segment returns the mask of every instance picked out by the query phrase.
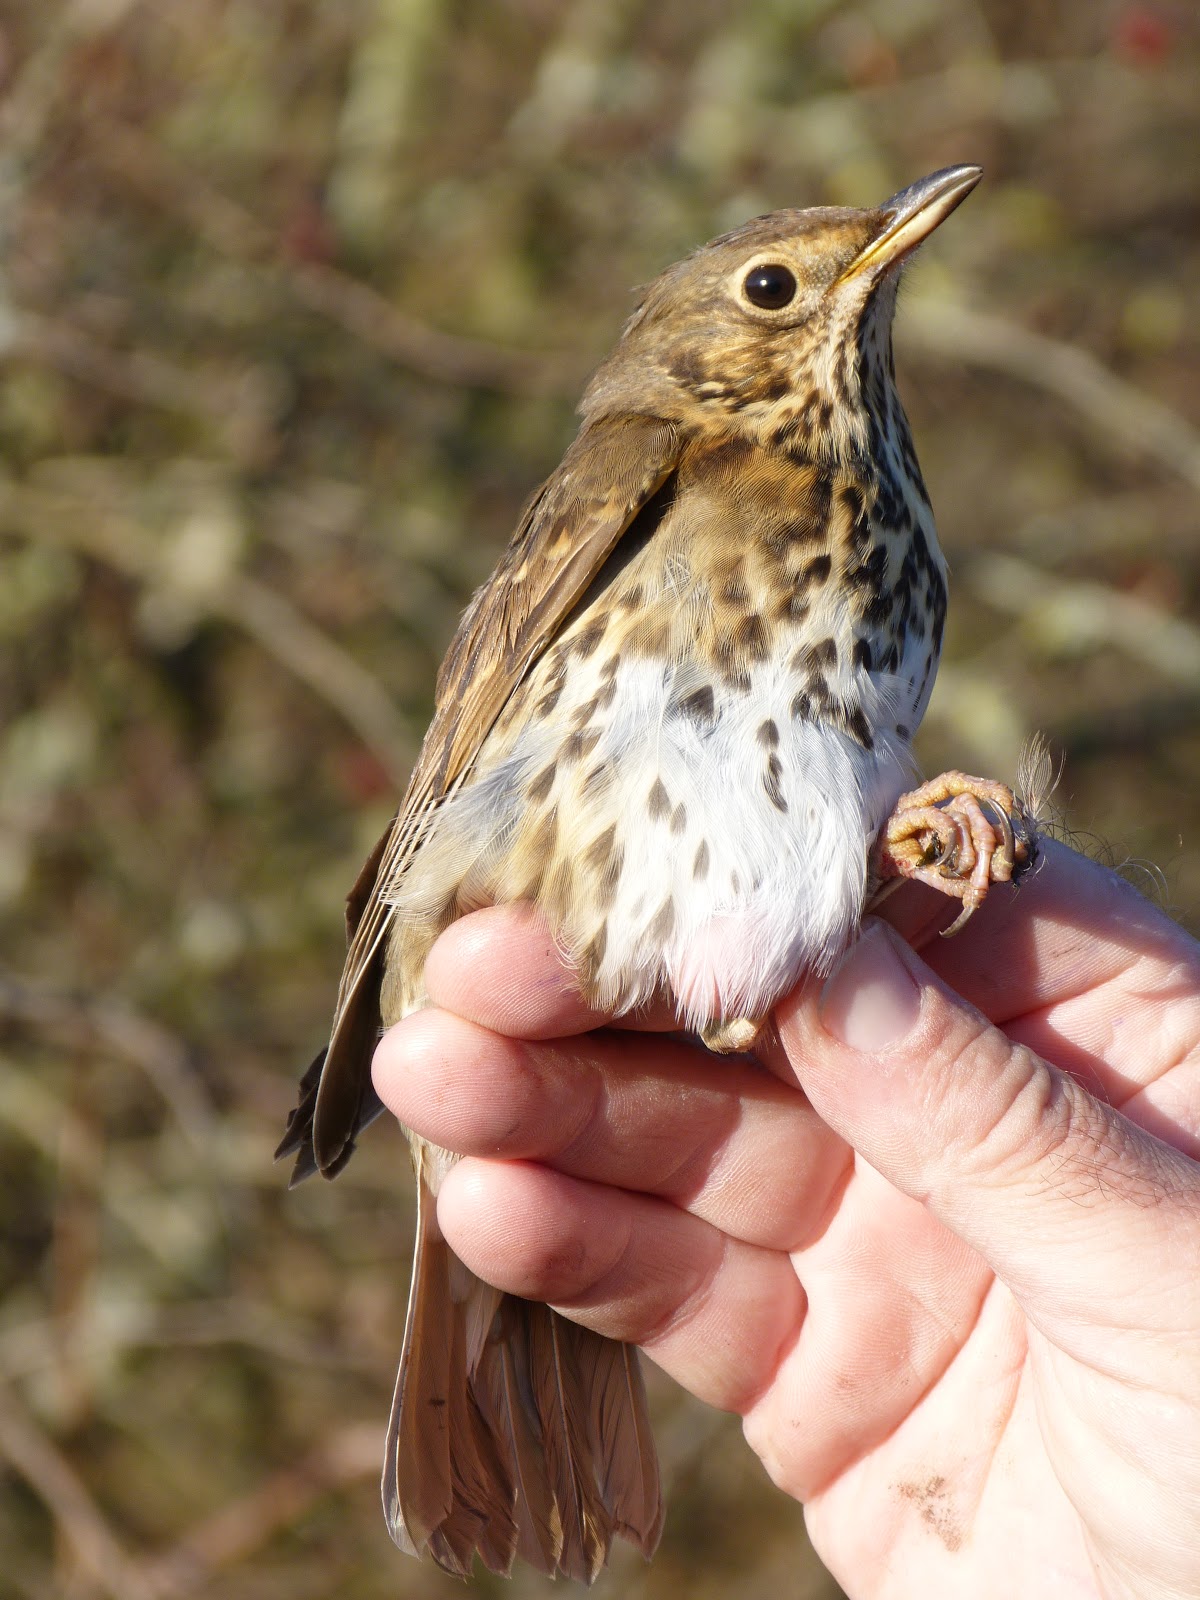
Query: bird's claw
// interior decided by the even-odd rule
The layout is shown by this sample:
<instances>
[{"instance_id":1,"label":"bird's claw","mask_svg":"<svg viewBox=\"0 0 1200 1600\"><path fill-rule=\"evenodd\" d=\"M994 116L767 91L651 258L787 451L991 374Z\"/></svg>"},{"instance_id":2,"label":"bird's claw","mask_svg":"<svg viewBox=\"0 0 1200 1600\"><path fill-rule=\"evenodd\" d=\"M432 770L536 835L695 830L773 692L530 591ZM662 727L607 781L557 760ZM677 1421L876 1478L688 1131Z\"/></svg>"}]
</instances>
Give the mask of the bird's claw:
<instances>
[{"instance_id":1,"label":"bird's claw","mask_svg":"<svg viewBox=\"0 0 1200 1600\"><path fill-rule=\"evenodd\" d=\"M1012 881L1031 866L1036 852L1036 826L1021 800L1005 785L952 770L900 797L883 833L874 865L881 886L894 878L920 881L962 901L960 913L943 933L947 938L961 929L985 899L992 883Z\"/></svg>"}]
</instances>

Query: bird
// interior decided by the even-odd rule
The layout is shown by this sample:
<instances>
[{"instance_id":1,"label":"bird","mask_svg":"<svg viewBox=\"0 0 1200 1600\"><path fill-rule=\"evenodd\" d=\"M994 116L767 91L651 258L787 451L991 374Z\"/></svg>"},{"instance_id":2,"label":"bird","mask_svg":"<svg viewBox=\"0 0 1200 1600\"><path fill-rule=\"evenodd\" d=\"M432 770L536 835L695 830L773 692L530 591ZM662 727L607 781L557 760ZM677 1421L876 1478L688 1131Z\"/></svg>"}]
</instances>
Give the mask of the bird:
<instances>
[{"instance_id":1,"label":"bird","mask_svg":"<svg viewBox=\"0 0 1200 1600\"><path fill-rule=\"evenodd\" d=\"M707 243L651 282L581 398L579 434L527 504L498 567L469 603L437 677L435 712L396 817L362 870L346 904L349 948L329 1044L308 1070L278 1154L295 1157L292 1181L340 1172L379 1105L369 1070L379 1032L425 1004L424 959L446 925L484 905L529 900L541 909L591 1005L616 1017L665 998L696 1043L719 1054L750 1051L774 1004L805 975L826 973L854 938L865 909L891 884L913 878L946 890L967 914L1033 855L1032 825L1007 786L954 771L915 788L912 740L933 688L947 604L946 567L893 368L892 323L902 265L980 181L977 165L935 171L874 208L777 209ZM545 1573L593 1581L619 1535L650 1556L664 1522L659 1471L637 1351L481 1283L453 1254L437 1226L437 1190L457 1157L410 1133L419 1199L413 1279L383 1467L384 1516L395 1544L464 1577L476 1563L507 1574L518 1556Z\"/></svg>"}]
</instances>

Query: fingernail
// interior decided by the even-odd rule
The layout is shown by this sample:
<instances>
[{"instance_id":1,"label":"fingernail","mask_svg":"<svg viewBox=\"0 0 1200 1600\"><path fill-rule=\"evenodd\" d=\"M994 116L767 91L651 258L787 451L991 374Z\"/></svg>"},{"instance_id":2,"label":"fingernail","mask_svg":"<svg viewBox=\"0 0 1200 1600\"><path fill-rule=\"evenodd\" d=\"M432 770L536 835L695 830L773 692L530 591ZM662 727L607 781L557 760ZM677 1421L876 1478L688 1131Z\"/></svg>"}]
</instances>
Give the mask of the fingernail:
<instances>
[{"instance_id":1,"label":"fingernail","mask_svg":"<svg viewBox=\"0 0 1200 1600\"><path fill-rule=\"evenodd\" d=\"M893 945L893 937L879 922L867 922L858 940L843 956L825 984L818 1003L818 1015L824 1028L837 1040L855 1050L867 1053L878 1051L903 1039L915 1025L920 1008L920 992Z\"/></svg>"}]
</instances>

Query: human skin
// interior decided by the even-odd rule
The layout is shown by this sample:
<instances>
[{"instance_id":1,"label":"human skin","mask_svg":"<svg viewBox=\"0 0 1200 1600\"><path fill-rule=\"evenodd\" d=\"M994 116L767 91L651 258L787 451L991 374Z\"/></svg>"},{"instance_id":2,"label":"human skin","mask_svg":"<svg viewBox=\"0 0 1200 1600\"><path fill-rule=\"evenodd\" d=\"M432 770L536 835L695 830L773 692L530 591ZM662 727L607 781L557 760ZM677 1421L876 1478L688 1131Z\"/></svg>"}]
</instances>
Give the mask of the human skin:
<instances>
[{"instance_id":1,"label":"human skin","mask_svg":"<svg viewBox=\"0 0 1200 1600\"><path fill-rule=\"evenodd\" d=\"M999 890L952 941L937 936L948 915L937 895L908 887L891 898L825 983L805 983L781 1003L759 1062L711 1058L666 1032L665 1016L612 1026L585 1007L543 923L529 907L492 907L450 927L426 967L431 1006L390 1031L377 1049L374 1081L388 1108L427 1138L464 1155L438 1197L445 1237L473 1271L508 1292L543 1300L607 1335L635 1342L695 1395L743 1416L746 1436L779 1487L804 1503L812 1541L852 1598L1200 1596L1200 946L1112 872L1051 843L1037 872L1016 890Z\"/></svg>"}]
</instances>

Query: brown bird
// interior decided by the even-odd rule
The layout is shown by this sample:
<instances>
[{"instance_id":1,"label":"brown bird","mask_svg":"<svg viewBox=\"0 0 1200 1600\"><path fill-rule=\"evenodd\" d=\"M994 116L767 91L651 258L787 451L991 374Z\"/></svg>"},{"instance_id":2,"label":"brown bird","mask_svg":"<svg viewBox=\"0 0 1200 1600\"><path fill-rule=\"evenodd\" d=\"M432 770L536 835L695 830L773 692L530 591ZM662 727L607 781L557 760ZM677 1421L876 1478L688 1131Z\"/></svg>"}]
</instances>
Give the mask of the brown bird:
<instances>
[{"instance_id":1,"label":"brown bird","mask_svg":"<svg viewBox=\"0 0 1200 1600\"><path fill-rule=\"evenodd\" d=\"M900 265L978 182L976 166L938 171L874 209L778 210L713 241L654 280L581 400L582 427L558 468L530 499L500 566L472 600L437 678L437 708L398 815L349 895L349 952L329 1048L307 1072L279 1154L296 1153L294 1178L339 1172L380 1105L370 1085L371 1056L380 1030L424 1004L425 956L447 923L484 904L529 899L541 906L594 1005L618 1014L664 996L712 1050L747 1049L777 1000L807 972L826 970L853 937L868 899L888 877L916 877L942 886L969 910L1031 850L1025 815L1007 788L954 773L903 796L912 772L911 740L934 684L946 602L945 568L907 421L894 386L891 329ZM411 1135L420 1198L414 1274L382 1482L387 1523L397 1545L465 1575L475 1559L506 1573L518 1554L545 1572L593 1580L618 1534L652 1553L663 1522L658 1471L636 1352L479 1282L451 1253L438 1228L435 1195L455 1157Z\"/></svg>"}]
</instances>

